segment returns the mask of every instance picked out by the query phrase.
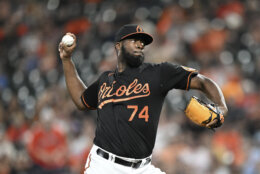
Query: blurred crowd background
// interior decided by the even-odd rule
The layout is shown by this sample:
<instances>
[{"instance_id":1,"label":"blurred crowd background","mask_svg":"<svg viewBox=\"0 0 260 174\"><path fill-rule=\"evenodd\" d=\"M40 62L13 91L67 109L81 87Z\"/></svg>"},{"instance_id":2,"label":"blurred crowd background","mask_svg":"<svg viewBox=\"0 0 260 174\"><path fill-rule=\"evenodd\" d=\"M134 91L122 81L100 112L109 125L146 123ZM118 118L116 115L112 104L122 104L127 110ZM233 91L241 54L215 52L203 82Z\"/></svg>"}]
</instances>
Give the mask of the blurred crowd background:
<instances>
[{"instance_id":1,"label":"blurred crowd background","mask_svg":"<svg viewBox=\"0 0 260 174\"><path fill-rule=\"evenodd\" d=\"M58 45L63 35L67 32L75 33L77 37L77 47L74 53L73 58L80 76L86 84L91 84L103 71L114 69L116 65L116 57L114 49L114 40L115 32L123 25L129 23L137 23L154 36L154 42L145 49L146 62L158 63L166 61L195 68L201 73L215 80L220 86L224 93L229 109L224 125L215 132L195 125L184 116L183 111L188 100L193 94L210 103L200 92L194 91L185 92L174 90L169 92L162 111L155 148L153 155L153 164L169 174L260 174L260 37L260 1L256 0L140 0L11 0L0 0L0 174L81 174L84 170L84 165L94 137L96 117L96 111L87 112L78 111L72 102L66 89L62 67L58 52Z\"/></svg>"}]
</instances>

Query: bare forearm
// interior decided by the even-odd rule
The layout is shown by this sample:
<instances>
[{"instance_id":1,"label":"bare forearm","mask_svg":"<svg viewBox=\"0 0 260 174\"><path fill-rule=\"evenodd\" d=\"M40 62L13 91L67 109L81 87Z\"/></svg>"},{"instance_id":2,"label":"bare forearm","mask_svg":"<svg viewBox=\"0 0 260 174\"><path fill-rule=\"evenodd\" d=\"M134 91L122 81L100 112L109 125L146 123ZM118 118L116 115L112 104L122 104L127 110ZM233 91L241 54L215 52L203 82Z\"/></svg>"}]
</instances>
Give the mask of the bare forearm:
<instances>
[{"instance_id":1,"label":"bare forearm","mask_svg":"<svg viewBox=\"0 0 260 174\"><path fill-rule=\"evenodd\" d=\"M219 86L213 81L209 79L206 79L202 89L203 89L203 91L207 96L210 99L221 108L224 112L228 112L227 111L226 107L227 108L223 94Z\"/></svg>"},{"instance_id":2,"label":"bare forearm","mask_svg":"<svg viewBox=\"0 0 260 174\"><path fill-rule=\"evenodd\" d=\"M194 89L197 89L201 91L206 94L207 97L217 105L220 110L223 114L224 115L226 115L228 110L226 104L224 96L219 86L212 80L202 75L198 75L198 77L195 77L194 81L195 81Z\"/></svg>"},{"instance_id":3,"label":"bare forearm","mask_svg":"<svg viewBox=\"0 0 260 174\"><path fill-rule=\"evenodd\" d=\"M85 89L87 88L79 77L74 64L72 60L71 59L67 59L62 61L64 71L66 82L67 87L71 97L76 106L80 109L84 109L85 108L83 104L82 103L80 98Z\"/></svg>"}]
</instances>

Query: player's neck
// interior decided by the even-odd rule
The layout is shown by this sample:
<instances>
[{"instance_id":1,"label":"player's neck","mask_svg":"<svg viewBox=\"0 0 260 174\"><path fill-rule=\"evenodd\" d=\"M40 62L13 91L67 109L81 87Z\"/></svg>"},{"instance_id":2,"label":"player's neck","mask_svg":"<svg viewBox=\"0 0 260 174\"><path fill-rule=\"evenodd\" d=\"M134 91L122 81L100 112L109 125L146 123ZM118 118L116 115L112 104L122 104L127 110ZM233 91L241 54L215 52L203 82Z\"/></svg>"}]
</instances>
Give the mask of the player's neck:
<instances>
[{"instance_id":1,"label":"player's neck","mask_svg":"<svg viewBox=\"0 0 260 174\"><path fill-rule=\"evenodd\" d=\"M118 61L117 67L118 71L118 72L122 72L126 69L127 65L125 63Z\"/></svg>"}]
</instances>

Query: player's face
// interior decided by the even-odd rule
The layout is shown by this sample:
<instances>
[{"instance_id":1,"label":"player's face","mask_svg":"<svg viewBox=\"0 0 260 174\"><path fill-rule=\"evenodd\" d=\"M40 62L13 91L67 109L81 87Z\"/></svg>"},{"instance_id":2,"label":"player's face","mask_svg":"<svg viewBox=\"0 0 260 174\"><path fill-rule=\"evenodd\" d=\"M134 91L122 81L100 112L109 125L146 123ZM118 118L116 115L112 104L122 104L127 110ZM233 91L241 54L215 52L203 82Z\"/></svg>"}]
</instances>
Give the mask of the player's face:
<instances>
[{"instance_id":1,"label":"player's face","mask_svg":"<svg viewBox=\"0 0 260 174\"><path fill-rule=\"evenodd\" d=\"M128 65L132 67L137 67L141 65L143 63L144 59L144 55L143 51L144 47L144 42L142 40L134 38L133 39L131 38L132 39L127 39L123 41L123 46L122 44L121 50L122 56L124 60L127 64Z\"/></svg>"}]
</instances>

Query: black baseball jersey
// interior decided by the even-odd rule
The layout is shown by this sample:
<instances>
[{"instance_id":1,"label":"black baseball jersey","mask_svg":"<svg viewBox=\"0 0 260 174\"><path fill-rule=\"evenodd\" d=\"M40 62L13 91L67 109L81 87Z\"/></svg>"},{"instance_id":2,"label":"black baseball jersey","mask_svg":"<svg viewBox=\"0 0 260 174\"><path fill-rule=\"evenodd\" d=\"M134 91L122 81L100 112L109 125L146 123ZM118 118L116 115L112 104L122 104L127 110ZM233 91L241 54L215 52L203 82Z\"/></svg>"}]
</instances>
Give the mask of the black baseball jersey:
<instances>
[{"instance_id":1,"label":"black baseball jersey","mask_svg":"<svg viewBox=\"0 0 260 174\"><path fill-rule=\"evenodd\" d=\"M142 158L150 156L154 147L159 118L164 99L168 91L174 88L179 89L188 90L190 85L190 79L198 74L194 69L168 63L154 64L145 63L137 68L131 68L127 67L123 72L113 71L104 72L99 78L98 80L88 87L82 95L81 100L88 109L97 109L98 114L96 131L95 135L94 144L117 155L132 158Z\"/></svg>"}]
</instances>

